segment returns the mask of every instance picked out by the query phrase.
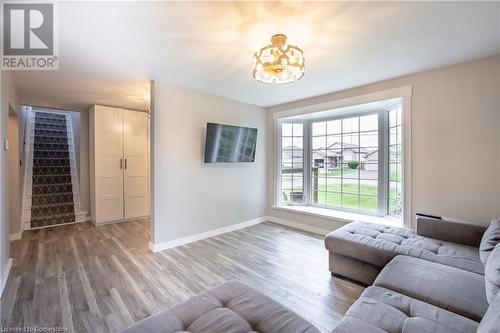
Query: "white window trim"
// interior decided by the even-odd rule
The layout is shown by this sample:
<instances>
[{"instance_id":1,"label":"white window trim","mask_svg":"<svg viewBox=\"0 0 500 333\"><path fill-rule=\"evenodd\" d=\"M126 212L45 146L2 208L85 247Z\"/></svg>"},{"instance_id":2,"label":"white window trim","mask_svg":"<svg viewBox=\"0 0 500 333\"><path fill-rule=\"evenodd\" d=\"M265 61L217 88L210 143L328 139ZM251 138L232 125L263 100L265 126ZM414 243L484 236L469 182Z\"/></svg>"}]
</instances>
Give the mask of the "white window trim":
<instances>
[{"instance_id":1,"label":"white window trim","mask_svg":"<svg viewBox=\"0 0 500 333\"><path fill-rule=\"evenodd\" d=\"M274 190L274 207L281 206L281 198L279 195L281 187L281 122L285 118L312 113L327 112L333 109L397 98L401 98L404 154L403 157L403 194L404 198L403 215L403 225L408 228L415 228L412 210L411 171L412 152L411 115L411 107L412 85L356 96L299 107L276 112L273 114L275 134L274 140L275 156L275 164L274 177L275 183ZM304 132L304 145L310 145L310 133ZM310 167L310 161L306 162L306 156L304 156L304 176ZM310 184L307 184L304 177L304 191L310 192ZM305 202L303 206L312 206L310 202ZM310 201L310 195L306 195L307 201ZM309 129L310 126L303 127Z\"/></svg>"}]
</instances>

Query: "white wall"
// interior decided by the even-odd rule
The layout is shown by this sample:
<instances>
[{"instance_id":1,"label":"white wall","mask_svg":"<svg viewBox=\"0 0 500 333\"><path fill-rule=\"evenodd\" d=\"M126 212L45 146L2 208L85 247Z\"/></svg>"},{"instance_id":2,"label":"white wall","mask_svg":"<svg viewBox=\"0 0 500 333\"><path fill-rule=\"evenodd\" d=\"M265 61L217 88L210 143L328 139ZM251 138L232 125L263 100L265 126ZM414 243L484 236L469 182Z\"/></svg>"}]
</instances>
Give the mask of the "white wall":
<instances>
[{"instance_id":1,"label":"white wall","mask_svg":"<svg viewBox=\"0 0 500 333\"><path fill-rule=\"evenodd\" d=\"M11 78L11 73L7 71L0 71L0 154L0 289L3 285L4 280L7 276L8 272L7 270L9 262L9 199L10 193L8 187L8 152L3 148L4 141L8 139L8 128L9 106L16 110L18 109L17 96L13 82Z\"/></svg>"},{"instance_id":2,"label":"white wall","mask_svg":"<svg viewBox=\"0 0 500 333\"><path fill-rule=\"evenodd\" d=\"M417 212L430 212L436 214L487 223L495 216L500 215L500 183L499 86L499 71L500 55L465 63L415 74L326 95L270 108L268 117L269 137L268 193L273 193L274 184L274 130L272 114L276 112L399 87L413 85L412 107L412 216ZM333 229L341 224L340 222L280 211L272 208L274 197L268 195L268 215L325 229Z\"/></svg>"},{"instance_id":3,"label":"white wall","mask_svg":"<svg viewBox=\"0 0 500 333\"><path fill-rule=\"evenodd\" d=\"M264 216L266 211L266 111L262 108L190 90L180 88L164 83L155 82L154 91L154 114L153 118L154 166L154 236L153 243L157 244L232 225ZM203 144L206 122L212 122L258 128L256 159L255 163L241 164L220 164L208 165L203 163Z\"/></svg>"}]
</instances>

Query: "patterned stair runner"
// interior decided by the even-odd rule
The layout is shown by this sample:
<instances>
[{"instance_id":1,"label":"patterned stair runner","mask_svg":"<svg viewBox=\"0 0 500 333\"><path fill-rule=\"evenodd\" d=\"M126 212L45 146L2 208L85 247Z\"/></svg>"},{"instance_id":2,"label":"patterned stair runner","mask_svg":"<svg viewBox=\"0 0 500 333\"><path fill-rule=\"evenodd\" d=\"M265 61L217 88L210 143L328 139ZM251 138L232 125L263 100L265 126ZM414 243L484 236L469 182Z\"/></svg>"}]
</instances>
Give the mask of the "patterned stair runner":
<instances>
[{"instance_id":1,"label":"patterned stair runner","mask_svg":"<svg viewBox=\"0 0 500 333\"><path fill-rule=\"evenodd\" d=\"M70 161L67 132L66 116L50 113L36 112L35 117L35 128L33 158L31 221L31 228L60 224L75 222L75 212L73 198L73 192Z\"/></svg>"}]
</instances>

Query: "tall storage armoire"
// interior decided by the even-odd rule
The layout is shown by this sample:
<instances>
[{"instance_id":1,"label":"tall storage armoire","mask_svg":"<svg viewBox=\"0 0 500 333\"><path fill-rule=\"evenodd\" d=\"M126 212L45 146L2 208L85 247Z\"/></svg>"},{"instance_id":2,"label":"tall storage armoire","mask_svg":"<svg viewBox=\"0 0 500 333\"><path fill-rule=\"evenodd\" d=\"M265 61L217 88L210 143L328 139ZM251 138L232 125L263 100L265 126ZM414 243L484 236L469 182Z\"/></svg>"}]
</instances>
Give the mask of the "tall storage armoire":
<instances>
[{"instance_id":1,"label":"tall storage armoire","mask_svg":"<svg viewBox=\"0 0 500 333\"><path fill-rule=\"evenodd\" d=\"M94 223L99 224L149 216L149 115L145 112L134 111L117 108L95 105L89 111L89 146L90 168L91 215Z\"/></svg>"}]
</instances>

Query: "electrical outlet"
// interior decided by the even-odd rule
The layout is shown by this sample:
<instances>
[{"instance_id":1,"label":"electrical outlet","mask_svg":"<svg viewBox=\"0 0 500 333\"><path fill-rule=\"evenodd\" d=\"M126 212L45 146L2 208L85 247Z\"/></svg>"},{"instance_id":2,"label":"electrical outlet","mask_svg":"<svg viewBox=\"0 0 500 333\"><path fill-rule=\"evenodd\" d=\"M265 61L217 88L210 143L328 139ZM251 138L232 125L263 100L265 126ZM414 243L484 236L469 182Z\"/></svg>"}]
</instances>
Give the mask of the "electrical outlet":
<instances>
[{"instance_id":1,"label":"electrical outlet","mask_svg":"<svg viewBox=\"0 0 500 333\"><path fill-rule=\"evenodd\" d=\"M4 150L9 150L9 142L8 140L4 140L4 142L3 146Z\"/></svg>"}]
</instances>

